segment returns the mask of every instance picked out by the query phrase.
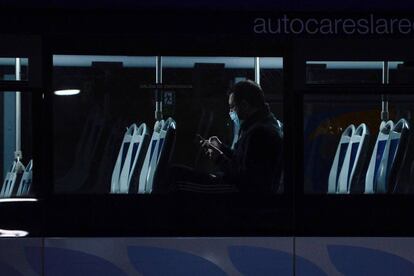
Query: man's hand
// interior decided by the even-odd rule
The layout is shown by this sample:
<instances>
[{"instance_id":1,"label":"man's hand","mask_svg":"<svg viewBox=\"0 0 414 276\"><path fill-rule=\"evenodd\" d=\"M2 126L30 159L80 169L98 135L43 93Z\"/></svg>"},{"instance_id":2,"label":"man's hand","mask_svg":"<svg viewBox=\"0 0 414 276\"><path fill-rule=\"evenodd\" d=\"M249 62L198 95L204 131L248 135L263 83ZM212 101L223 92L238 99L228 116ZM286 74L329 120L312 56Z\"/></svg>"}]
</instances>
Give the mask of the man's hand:
<instances>
[{"instance_id":1,"label":"man's hand","mask_svg":"<svg viewBox=\"0 0 414 276\"><path fill-rule=\"evenodd\" d=\"M202 146L206 155L211 159L214 161L218 158L218 156L223 154L223 152L221 150L222 143L217 136L213 136L208 139L203 141L201 146Z\"/></svg>"},{"instance_id":2,"label":"man's hand","mask_svg":"<svg viewBox=\"0 0 414 276\"><path fill-rule=\"evenodd\" d=\"M222 143L217 136L211 136L208 140L211 146L213 146L217 148L217 149L221 149Z\"/></svg>"}]
</instances>

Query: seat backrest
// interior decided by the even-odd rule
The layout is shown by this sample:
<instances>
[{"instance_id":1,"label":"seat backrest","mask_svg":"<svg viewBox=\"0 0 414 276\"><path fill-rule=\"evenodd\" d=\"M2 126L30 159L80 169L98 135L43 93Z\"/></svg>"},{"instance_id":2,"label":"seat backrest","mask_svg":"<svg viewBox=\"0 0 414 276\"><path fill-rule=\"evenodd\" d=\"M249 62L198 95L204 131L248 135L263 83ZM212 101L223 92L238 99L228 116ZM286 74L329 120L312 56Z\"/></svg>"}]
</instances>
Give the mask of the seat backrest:
<instances>
[{"instance_id":1,"label":"seat backrest","mask_svg":"<svg viewBox=\"0 0 414 276\"><path fill-rule=\"evenodd\" d=\"M131 161L129 165L128 174L128 193L137 193L138 189L139 181L140 174L142 169L150 141L149 130L144 122L139 128L133 139L135 142L130 146L131 150ZM123 170L126 170L127 163L126 163Z\"/></svg>"},{"instance_id":2,"label":"seat backrest","mask_svg":"<svg viewBox=\"0 0 414 276\"><path fill-rule=\"evenodd\" d=\"M386 122L381 122L379 132L375 144L370 160L366 175L365 182L365 193L369 194L371 193L375 193L376 191L377 177L377 173L380 166L381 162L384 157L386 145L390 134L395 124L391 121Z\"/></svg>"},{"instance_id":3,"label":"seat backrest","mask_svg":"<svg viewBox=\"0 0 414 276\"><path fill-rule=\"evenodd\" d=\"M20 178L22 174L22 171L25 169L23 165L20 161L13 161L13 163L10 170L6 175L2 188L0 192L0 197L10 197L14 195L15 191L15 183L20 181Z\"/></svg>"},{"instance_id":4,"label":"seat backrest","mask_svg":"<svg viewBox=\"0 0 414 276\"><path fill-rule=\"evenodd\" d=\"M153 193L154 184L154 180L158 175L164 168L166 166L165 162L166 158L169 162L172 144L171 143L171 139L175 139L175 122L172 118L168 118L164 123L160 131L159 138L157 145L156 154L156 158L153 158L150 164L148 171L148 176L146 186L145 193ZM158 170L159 162L162 157L162 164L163 168Z\"/></svg>"},{"instance_id":5,"label":"seat backrest","mask_svg":"<svg viewBox=\"0 0 414 276\"><path fill-rule=\"evenodd\" d=\"M56 179L54 187L56 193L68 193L77 192L82 188L89 184L88 179L96 177L94 164L100 157L99 147L104 139L105 126L106 118L101 108L95 107L90 110L89 114L86 118L80 138L77 144L74 159L71 167L64 176Z\"/></svg>"},{"instance_id":6,"label":"seat backrest","mask_svg":"<svg viewBox=\"0 0 414 276\"><path fill-rule=\"evenodd\" d=\"M20 197L24 196L28 196L30 194L32 181L33 161L34 160L30 160L24 171L17 191L16 196Z\"/></svg>"},{"instance_id":7,"label":"seat backrest","mask_svg":"<svg viewBox=\"0 0 414 276\"><path fill-rule=\"evenodd\" d=\"M337 191L339 193L350 193L351 189L351 183L353 182L354 176L356 177L362 166L364 162L365 155L368 145L369 135L369 131L366 124L360 124L356 129L349 142L349 151L348 149L345 155L344 160L340 173L337 186L338 186Z\"/></svg>"},{"instance_id":8,"label":"seat backrest","mask_svg":"<svg viewBox=\"0 0 414 276\"><path fill-rule=\"evenodd\" d=\"M131 141L134 130L135 124L134 124L127 128L127 129L124 135L124 137L118 155L112 175L111 182L111 193L120 193L120 180L121 172L125 162Z\"/></svg>"},{"instance_id":9,"label":"seat backrest","mask_svg":"<svg viewBox=\"0 0 414 276\"><path fill-rule=\"evenodd\" d=\"M412 182L414 176L413 171L414 173L414 132L410 129L410 134L407 136L408 142L406 147L404 151L405 152L401 151L402 159L400 164L390 174L390 184L394 186L389 186L389 191L395 193L400 193L405 194L414 193L413 190L414 186Z\"/></svg>"},{"instance_id":10,"label":"seat backrest","mask_svg":"<svg viewBox=\"0 0 414 276\"><path fill-rule=\"evenodd\" d=\"M336 193L338 186L338 182L341 170L344 163L345 157L350 149L350 141L355 131L355 127L352 123L344 130L341 136L331 168L328 180L328 193Z\"/></svg>"},{"instance_id":11,"label":"seat backrest","mask_svg":"<svg viewBox=\"0 0 414 276\"><path fill-rule=\"evenodd\" d=\"M13 163L10 169L7 173L3 183L2 188L0 192L0 197L9 197L11 194L13 184L14 186L15 178L16 178L15 173L13 173L15 170L16 165L16 161L13 161Z\"/></svg>"},{"instance_id":12,"label":"seat backrest","mask_svg":"<svg viewBox=\"0 0 414 276\"><path fill-rule=\"evenodd\" d=\"M400 119L394 126L389 135L387 143L385 149L384 154L378 169L377 175L376 192L379 193L387 193L389 190L389 181L392 171L397 169L405 152L408 140L409 128L408 122L404 119Z\"/></svg>"},{"instance_id":13,"label":"seat backrest","mask_svg":"<svg viewBox=\"0 0 414 276\"><path fill-rule=\"evenodd\" d=\"M136 167L142 166L142 162L139 162L144 159L140 158L147 149L149 136L146 124L144 123L139 126L138 128L136 124L132 124L127 130L124 136L122 143L115 166L113 172L111 182L111 193L128 193L133 173Z\"/></svg>"},{"instance_id":14,"label":"seat backrest","mask_svg":"<svg viewBox=\"0 0 414 276\"><path fill-rule=\"evenodd\" d=\"M162 148L159 152L159 156L157 165L154 174L152 184L148 191L150 193L165 193L169 191L169 186L168 175L171 161L175 146L176 132L176 122L172 118L168 118L166 121L161 134L164 140Z\"/></svg>"},{"instance_id":15,"label":"seat backrest","mask_svg":"<svg viewBox=\"0 0 414 276\"><path fill-rule=\"evenodd\" d=\"M122 168L119 180L120 193L129 193L131 182L131 180L135 170L136 169L140 171L143 163L144 158L140 156L145 156L147 150L149 139L149 135L146 124L142 123L139 128L134 123L132 135L124 164Z\"/></svg>"},{"instance_id":16,"label":"seat backrest","mask_svg":"<svg viewBox=\"0 0 414 276\"><path fill-rule=\"evenodd\" d=\"M160 141L160 136L161 130L164 124L164 120L160 120L162 121L157 121L154 126L154 128L145 157L142 168L140 172L138 188L138 193L142 194L146 193L146 189L147 183L149 180L149 172L151 167L151 163L152 165L154 161L158 159L158 155L157 151L159 146L158 145L159 139Z\"/></svg>"},{"instance_id":17,"label":"seat backrest","mask_svg":"<svg viewBox=\"0 0 414 276\"><path fill-rule=\"evenodd\" d=\"M91 166L91 161L94 157L94 155L98 147L98 141L101 139L103 132L105 120L101 110L98 108L94 108L96 109L92 109L86 119L80 138L78 142L73 165L75 167L80 167L83 169L87 166Z\"/></svg>"}]
</instances>

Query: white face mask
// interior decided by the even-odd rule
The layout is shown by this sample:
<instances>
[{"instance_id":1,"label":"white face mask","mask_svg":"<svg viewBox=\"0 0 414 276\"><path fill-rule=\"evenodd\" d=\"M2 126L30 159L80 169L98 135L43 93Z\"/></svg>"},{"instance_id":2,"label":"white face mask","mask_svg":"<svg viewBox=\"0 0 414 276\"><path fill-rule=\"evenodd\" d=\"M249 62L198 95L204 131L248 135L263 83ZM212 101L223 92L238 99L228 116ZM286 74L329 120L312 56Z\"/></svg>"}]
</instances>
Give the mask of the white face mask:
<instances>
[{"instance_id":1,"label":"white face mask","mask_svg":"<svg viewBox=\"0 0 414 276\"><path fill-rule=\"evenodd\" d=\"M235 111L231 111L230 113L229 111L229 115L231 119L234 123L236 126L236 127L240 128L241 123L242 125L242 120L240 120L236 112Z\"/></svg>"}]
</instances>

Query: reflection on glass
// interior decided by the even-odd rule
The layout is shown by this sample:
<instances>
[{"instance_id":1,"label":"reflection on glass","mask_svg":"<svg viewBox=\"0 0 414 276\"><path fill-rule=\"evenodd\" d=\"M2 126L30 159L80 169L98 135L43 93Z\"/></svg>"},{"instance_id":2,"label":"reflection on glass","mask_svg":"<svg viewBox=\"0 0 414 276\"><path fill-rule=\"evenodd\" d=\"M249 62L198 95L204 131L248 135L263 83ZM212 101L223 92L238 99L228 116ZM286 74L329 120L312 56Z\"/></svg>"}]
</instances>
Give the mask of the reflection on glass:
<instances>
[{"instance_id":1,"label":"reflection on glass","mask_svg":"<svg viewBox=\"0 0 414 276\"><path fill-rule=\"evenodd\" d=\"M355 194L412 193L414 190L409 180L414 176L414 154L413 141L411 133L413 124L412 117L414 110L414 98L409 95L403 95L383 97L376 95L329 96L325 95L305 96L304 109L304 161L305 193ZM389 110L384 109L384 102L388 102Z\"/></svg>"}]
</instances>

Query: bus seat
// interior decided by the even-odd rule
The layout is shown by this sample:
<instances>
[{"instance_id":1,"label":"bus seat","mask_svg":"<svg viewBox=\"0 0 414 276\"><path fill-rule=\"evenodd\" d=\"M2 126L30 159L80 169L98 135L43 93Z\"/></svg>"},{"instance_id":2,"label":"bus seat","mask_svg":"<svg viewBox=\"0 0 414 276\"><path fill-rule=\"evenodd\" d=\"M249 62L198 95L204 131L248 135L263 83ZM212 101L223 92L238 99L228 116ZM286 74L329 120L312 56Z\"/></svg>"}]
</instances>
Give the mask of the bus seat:
<instances>
[{"instance_id":1,"label":"bus seat","mask_svg":"<svg viewBox=\"0 0 414 276\"><path fill-rule=\"evenodd\" d=\"M167 169L168 163L170 159L175 138L175 128L176 130L175 122L172 118L168 118L164 123L160 131L159 135L159 139L155 150L156 158L153 158L150 164L148 171L148 176L146 186L145 193L152 193L154 186L154 179L160 180L162 176L156 174L168 173ZM155 192L158 192L157 189L160 188L157 182ZM162 157L161 166L159 169L159 162Z\"/></svg>"},{"instance_id":2,"label":"bus seat","mask_svg":"<svg viewBox=\"0 0 414 276\"><path fill-rule=\"evenodd\" d=\"M338 188L338 182L341 170L344 163L345 157L350 149L349 144L350 146L350 141L355 131L355 127L352 123L344 130L341 136L331 168L328 180L328 193L336 193Z\"/></svg>"},{"instance_id":3,"label":"bus seat","mask_svg":"<svg viewBox=\"0 0 414 276\"><path fill-rule=\"evenodd\" d=\"M377 173L381 162L384 157L385 150L388 139L391 132L395 124L391 121L385 122L386 121L381 122L379 132L375 144L370 160L366 175L365 182L365 193L370 194L376 192L377 180Z\"/></svg>"},{"instance_id":4,"label":"bus seat","mask_svg":"<svg viewBox=\"0 0 414 276\"><path fill-rule=\"evenodd\" d=\"M32 181L32 180L33 160L30 160L24 171L17 191L16 196L20 197L24 196L28 196L30 194Z\"/></svg>"},{"instance_id":5,"label":"bus seat","mask_svg":"<svg viewBox=\"0 0 414 276\"><path fill-rule=\"evenodd\" d=\"M132 176L135 169L141 170L141 168L143 161L143 157L141 157L146 150L148 143L149 136L146 124L142 123L138 128L136 124L132 124L127 130L124 137L113 172L111 182L111 193L128 193L129 191Z\"/></svg>"},{"instance_id":6,"label":"bus seat","mask_svg":"<svg viewBox=\"0 0 414 276\"><path fill-rule=\"evenodd\" d=\"M365 160L369 139L369 131L366 124L360 124L356 129L349 142L349 148L346 153L342 167L340 173L337 185L338 189L337 190L338 193L346 194L351 192L351 187L352 185L358 177Z\"/></svg>"},{"instance_id":7,"label":"bus seat","mask_svg":"<svg viewBox=\"0 0 414 276\"><path fill-rule=\"evenodd\" d=\"M5 178L3 184L2 188L0 192L0 198L7 198L13 196L15 193L15 183L20 181L21 176L21 172L25 169L23 165L20 161L13 161L13 163L9 172L7 173Z\"/></svg>"},{"instance_id":8,"label":"bus seat","mask_svg":"<svg viewBox=\"0 0 414 276\"><path fill-rule=\"evenodd\" d=\"M151 189L148 191L155 193L164 193L169 191L169 185L168 176L170 163L174 150L175 146L176 134L176 122L172 118L168 118L166 121L161 134L165 139L159 152L159 157L157 165L155 170Z\"/></svg>"},{"instance_id":9,"label":"bus seat","mask_svg":"<svg viewBox=\"0 0 414 276\"><path fill-rule=\"evenodd\" d=\"M134 137L135 143L129 147L132 147L131 160L129 167L129 172L128 189L129 187L128 193L137 193L138 189L139 179L140 175L144 162L146 154L150 141L149 131L145 123L142 123ZM127 163L124 165L127 166Z\"/></svg>"},{"instance_id":10,"label":"bus seat","mask_svg":"<svg viewBox=\"0 0 414 276\"><path fill-rule=\"evenodd\" d=\"M142 194L146 193L146 188L148 180L149 172L151 163L153 162L153 158L157 159L158 154L156 152L158 147L158 143L160 139L160 133L162 128L164 124L164 120L160 120L155 123L153 132L147 150L142 168L140 172L138 187L138 193Z\"/></svg>"},{"instance_id":11,"label":"bus seat","mask_svg":"<svg viewBox=\"0 0 414 276\"><path fill-rule=\"evenodd\" d=\"M377 178L376 193L386 193L394 189L389 190L390 182L390 176L396 173L393 171L398 171L406 149L408 140L409 128L409 123L404 119L400 119L394 126L391 131L388 138L383 157L379 166L377 174Z\"/></svg>"},{"instance_id":12,"label":"bus seat","mask_svg":"<svg viewBox=\"0 0 414 276\"><path fill-rule=\"evenodd\" d=\"M412 174L414 167L414 134L412 130L407 136L408 142L405 150L400 152L402 156L401 159L401 163L398 167L400 168L393 170L390 174L390 184L394 186L389 188L389 191L393 193L408 194L413 193L413 188L411 183L414 176Z\"/></svg>"},{"instance_id":13,"label":"bus seat","mask_svg":"<svg viewBox=\"0 0 414 276\"><path fill-rule=\"evenodd\" d=\"M64 176L58 179L55 184L55 192L59 193L64 192L71 192L78 191L86 182L93 170L93 162L99 152L98 149L101 139L103 139L103 135L106 119L101 108L93 108L87 117L76 149L74 161L72 166Z\"/></svg>"},{"instance_id":14,"label":"bus seat","mask_svg":"<svg viewBox=\"0 0 414 276\"><path fill-rule=\"evenodd\" d=\"M96 181L92 182L88 190L89 191L95 194L102 194L111 193L111 185L113 170L117 160L119 151L122 144L123 138L120 134L125 132L125 124L121 119L117 118L115 121L108 126L108 129L102 150L101 157L96 166L96 173L97 171Z\"/></svg>"}]
</instances>

